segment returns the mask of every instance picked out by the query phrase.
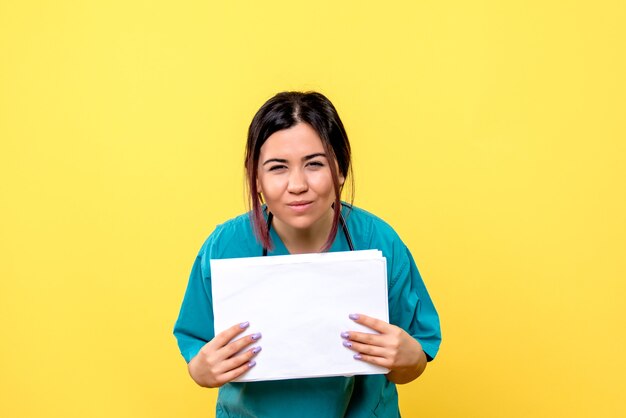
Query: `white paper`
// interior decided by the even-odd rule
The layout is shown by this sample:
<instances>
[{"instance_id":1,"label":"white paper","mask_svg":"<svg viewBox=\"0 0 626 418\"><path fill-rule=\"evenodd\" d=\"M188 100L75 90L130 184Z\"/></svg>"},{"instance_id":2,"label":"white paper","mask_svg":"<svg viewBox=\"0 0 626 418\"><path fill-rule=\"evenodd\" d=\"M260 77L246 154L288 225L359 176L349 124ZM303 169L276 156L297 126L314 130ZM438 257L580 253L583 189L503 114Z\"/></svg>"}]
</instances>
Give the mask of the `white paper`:
<instances>
[{"instance_id":1,"label":"white paper","mask_svg":"<svg viewBox=\"0 0 626 418\"><path fill-rule=\"evenodd\" d=\"M362 313L388 322L387 275L386 260L378 250L358 251L232 259L211 260L214 325L216 334L238 323L249 321L251 325L244 335L261 331L262 337L257 344L263 349L255 358L257 364L236 381L254 381L314 377L388 373L387 369L353 359L355 352L343 346L340 334L344 331L375 332L348 319L349 313Z\"/></svg>"}]
</instances>

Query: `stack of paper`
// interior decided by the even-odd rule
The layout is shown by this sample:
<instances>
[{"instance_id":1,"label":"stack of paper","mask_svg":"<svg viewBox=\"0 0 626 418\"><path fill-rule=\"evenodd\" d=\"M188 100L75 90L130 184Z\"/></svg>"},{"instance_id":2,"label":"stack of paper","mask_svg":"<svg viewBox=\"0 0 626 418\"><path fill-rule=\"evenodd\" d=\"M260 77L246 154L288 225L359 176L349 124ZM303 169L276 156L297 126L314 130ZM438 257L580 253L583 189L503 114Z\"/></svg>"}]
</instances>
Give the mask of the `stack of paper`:
<instances>
[{"instance_id":1,"label":"stack of paper","mask_svg":"<svg viewBox=\"0 0 626 418\"><path fill-rule=\"evenodd\" d=\"M211 260L212 288L215 334L238 323L249 321L251 326L244 335L261 331L262 337L258 343L263 349L255 358L257 365L236 381L255 381L314 377L385 373L389 370L353 359L354 352L342 345L341 331L375 332L347 318L350 313L360 313L388 322L387 274L386 261L379 250L359 251Z\"/></svg>"}]
</instances>

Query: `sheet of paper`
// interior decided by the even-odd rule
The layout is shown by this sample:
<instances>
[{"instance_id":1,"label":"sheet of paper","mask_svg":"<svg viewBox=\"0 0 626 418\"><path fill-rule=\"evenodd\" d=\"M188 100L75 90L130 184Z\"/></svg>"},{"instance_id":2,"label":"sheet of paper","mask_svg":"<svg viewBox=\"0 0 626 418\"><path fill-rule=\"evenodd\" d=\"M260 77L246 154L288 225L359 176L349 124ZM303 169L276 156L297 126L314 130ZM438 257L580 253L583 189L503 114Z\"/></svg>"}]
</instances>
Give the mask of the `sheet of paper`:
<instances>
[{"instance_id":1,"label":"sheet of paper","mask_svg":"<svg viewBox=\"0 0 626 418\"><path fill-rule=\"evenodd\" d=\"M258 343L263 349L256 357L257 365L236 381L255 381L313 377L387 373L386 369L353 359L354 352L342 345L341 332L350 330L368 332L374 332L348 319L349 313L362 313L388 322L386 260L378 250L350 252L211 260L213 304L216 334L237 323L249 321L251 326L244 335L260 331L263 336Z\"/></svg>"}]
</instances>

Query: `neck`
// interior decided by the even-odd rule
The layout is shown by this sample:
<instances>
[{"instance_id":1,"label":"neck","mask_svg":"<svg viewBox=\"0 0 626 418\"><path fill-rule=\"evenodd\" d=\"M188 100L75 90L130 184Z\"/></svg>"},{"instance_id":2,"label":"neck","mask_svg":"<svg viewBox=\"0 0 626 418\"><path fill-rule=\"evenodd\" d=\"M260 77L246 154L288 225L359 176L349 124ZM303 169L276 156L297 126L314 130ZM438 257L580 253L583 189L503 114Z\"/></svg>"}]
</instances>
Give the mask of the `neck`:
<instances>
[{"instance_id":1,"label":"neck","mask_svg":"<svg viewBox=\"0 0 626 418\"><path fill-rule=\"evenodd\" d=\"M272 224L276 233L280 238L290 254L295 254L319 252L326 242L332 226L333 212L332 208L329 208L328 213L308 228L304 229L293 228L285 224L275 217L273 219Z\"/></svg>"}]
</instances>

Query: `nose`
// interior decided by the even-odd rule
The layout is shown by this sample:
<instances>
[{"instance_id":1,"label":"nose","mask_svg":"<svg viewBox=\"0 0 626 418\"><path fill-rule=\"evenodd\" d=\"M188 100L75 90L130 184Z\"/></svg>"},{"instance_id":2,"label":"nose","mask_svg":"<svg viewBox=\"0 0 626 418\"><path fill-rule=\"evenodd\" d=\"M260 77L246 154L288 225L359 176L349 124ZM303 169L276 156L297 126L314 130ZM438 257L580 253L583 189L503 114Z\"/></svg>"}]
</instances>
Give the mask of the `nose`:
<instances>
[{"instance_id":1,"label":"nose","mask_svg":"<svg viewBox=\"0 0 626 418\"><path fill-rule=\"evenodd\" d=\"M303 171L299 169L295 169L290 172L289 179L288 187L287 189L289 193L296 194L300 194L306 192L308 189L308 185L306 177Z\"/></svg>"}]
</instances>

